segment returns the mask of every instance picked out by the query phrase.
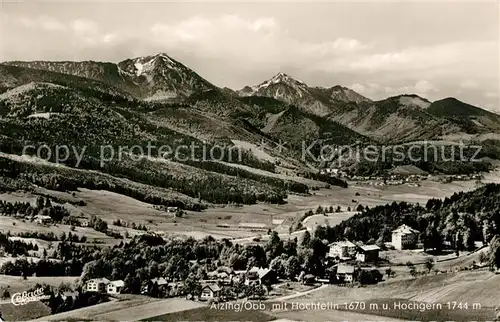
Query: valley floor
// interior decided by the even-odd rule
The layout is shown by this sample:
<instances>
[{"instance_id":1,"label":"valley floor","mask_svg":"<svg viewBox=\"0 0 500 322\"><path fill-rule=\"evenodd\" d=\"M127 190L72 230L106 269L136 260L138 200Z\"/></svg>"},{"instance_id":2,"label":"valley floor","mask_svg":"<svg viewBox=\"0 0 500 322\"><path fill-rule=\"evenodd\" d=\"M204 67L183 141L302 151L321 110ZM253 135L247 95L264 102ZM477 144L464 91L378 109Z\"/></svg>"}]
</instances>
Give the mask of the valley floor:
<instances>
[{"instance_id":1,"label":"valley floor","mask_svg":"<svg viewBox=\"0 0 500 322\"><path fill-rule=\"evenodd\" d=\"M228 238L238 243L263 242L268 238L267 230L277 230L281 239L299 237L304 231L289 233L290 225L308 211L318 207L341 206L341 212L310 216L302 222L305 227L311 231L318 225L328 224L333 226L355 214L354 210L359 204L371 207L396 201L418 202L423 203L429 198L444 198L456 192L473 190L478 184L474 181L456 181L447 184L424 180L419 187L405 185L395 186L368 186L351 184L347 189L336 187L316 191L310 196L290 195L285 205L261 204L210 208L202 212L187 211L183 218L177 218L146 203L118 194L107 191L80 189L72 194L39 188L36 192L17 192L0 194L0 199L12 202L21 201L35 203L38 195L48 195L67 202L62 204L74 215L88 217L95 215L108 222L111 229L134 236L145 232L139 230L111 225L116 220L145 225L149 231L166 235L189 236L200 238L210 235L216 238ZM427 303L457 301L480 303L481 312L454 312L473 317L473 313L489 316L500 297L500 276L484 271L451 273L458 266L469 266L473 261L478 262L478 252L470 254L464 253L458 258L442 258L436 264L435 269L448 271L444 274L430 275L414 279L410 277L405 266L392 266L396 274L396 278L383 282L378 285L360 288L348 288L336 286L328 286L283 297L278 300L296 302L325 301L345 302L350 301L382 302L394 299ZM179 317L188 320L192 317L218 317L201 303L179 299L159 300L141 296L131 296L98 305L60 314L48 316L47 307L31 303L25 316L16 314L11 304L1 302L0 307L5 317L14 320L24 320L30 317L43 316L39 321L62 319L95 320L139 320L157 318L166 321ZM373 310L357 312L335 310L334 312L301 310L303 311L266 312L256 313L255 320L267 321L276 318L311 321L338 320L376 320L394 321L416 316L390 314ZM75 227L73 231L69 225L42 225L11 217L0 216L0 230L14 233L35 231L85 235L89 240L103 246L116 244L121 241L87 227ZM18 277L0 276L0 286L10 286L12 293L25 290L39 282L57 286L75 281L76 277L29 277L25 280ZM425 262L425 254L388 254L392 258L407 256L418 266ZM483 182L500 182L500 171L485 175ZM48 247L48 241L29 239L42 249ZM4 262L12 258L2 257L0 261ZM385 318L374 317L372 313Z\"/></svg>"},{"instance_id":2,"label":"valley floor","mask_svg":"<svg viewBox=\"0 0 500 322\"><path fill-rule=\"evenodd\" d=\"M208 236L216 238L226 238L243 243L253 241L254 237L265 240L269 229L277 231L281 238L300 236L300 232L289 235L289 227L308 210L315 211L318 206L335 208L340 205L342 212L309 217L302 224L312 231L317 225L329 224L333 226L355 214L354 209L359 205L371 207L397 201L404 201L423 204L430 198L442 198L450 196L456 192L473 190L477 184L473 181L457 181L445 184L424 179L417 188L406 185L392 186L374 186L356 185L351 182L348 188L333 187L329 189L321 189L308 196L292 194L288 196L287 204L281 205L259 203L254 205L213 207L201 212L187 211L182 218L176 218L170 213L156 209L153 205L119 194L108 191L81 189L73 193L68 193L39 188L34 192L17 192L0 194L0 200L13 202L22 201L34 204L38 195L49 195L67 202L63 205L74 215L88 218L93 214L108 222L109 227L123 235L126 231L130 237L144 232L139 230L111 225L114 220L144 225L151 231L165 235L174 235L201 238ZM0 227L2 231L14 233L32 231L53 232L58 234L71 232L69 225L41 225L10 217L0 216ZM112 246L120 241L87 227L76 227L75 234L84 235L92 242ZM500 176L498 172L486 175L484 182L500 182ZM81 200L85 205L74 205Z\"/></svg>"}]
</instances>

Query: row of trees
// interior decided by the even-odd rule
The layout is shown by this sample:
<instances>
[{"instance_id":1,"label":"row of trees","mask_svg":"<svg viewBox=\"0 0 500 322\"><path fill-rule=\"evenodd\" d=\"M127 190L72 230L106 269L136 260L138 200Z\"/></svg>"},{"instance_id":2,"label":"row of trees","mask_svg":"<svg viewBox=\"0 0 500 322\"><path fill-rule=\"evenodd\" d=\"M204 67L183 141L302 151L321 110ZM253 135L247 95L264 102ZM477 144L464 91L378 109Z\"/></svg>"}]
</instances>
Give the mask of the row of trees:
<instances>
[{"instance_id":1,"label":"row of trees","mask_svg":"<svg viewBox=\"0 0 500 322\"><path fill-rule=\"evenodd\" d=\"M0 233L0 247L5 253L9 254L13 257L24 255L29 255L29 251L38 251L39 249L37 244L27 243L21 240L14 240L10 239L8 234Z\"/></svg>"},{"instance_id":2,"label":"row of trees","mask_svg":"<svg viewBox=\"0 0 500 322\"><path fill-rule=\"evenodd\" d=\"M0 203L0 213L7 216L15 216L28 217L35 216L39 214L49 216L56 222L61 222L64 218L69 216L69 211L65 208L61 206L52 204L49 198L39 197L38 196L35 207L28 202L12 202L1 200Z\"/></svg>"},{"instance_id":3,"label":"row of trees","mask_svg":"<svg viewBox=\"0 0 500 322\"><path fill-rule=\"evenodd\" d=\"M146 226L141 224L137 224L133 222L128 222L122 221L119 219L112 221L113 226L114 225L120 227L126 227L128 228L140 230L147 231L147 227Z\"/></svg>"},{"instance_id":4,"label":"row of trees","mask_svg":"<svg viewBox=\"0 0 500 322\"><path fill-rule=\"evenodd\" d=\"M84 243L87 241L87 237L83 235L82 236L69 232L66 235L65 231L58 235L53 232L25 231L27 232L18 232L15 236L23 238L31 238L43 240L51 242L54 241L68 241L78 243ZM12 235L9 231L6 235Z\"/></svg>"},{"instance_id":5,"label":"row of trees","mask_svg":"<svg viewBox=\"0 0 500 322\"><path fill-rule=\"evenodd\" d=\"M127 160L110 162L105 165L105 170L100 167L98 160L94 160L95 164L95 169L104 171L117 177L124 177L133 181L125 183L121 180L96 172L91 175L65 168L54 168L49 166L28 164L6 159L0 159L0 169L10 169L4 173L9 178L20 180L58 191L75 191L78 187L96 190L101 189L123 194L148 203L179 207L183 209L199 211L206 208L202 201L221 204L225 203L252 204L258 202L283 203L287 196L287 188L307 189L304 185L279 181L279 187L245 178L226 176L217 173L204 171L193 168L183 168L176 172L165 172L165 168L153 162L144 159L138 162L131 162ZM154 187L161 189L171 189L194 198L198 198L198 203L188 199L182 200L176 198L166 199L164 195L170 195L171 191L165 190L163 194L156 191Z\"/></svg>"}]
</instances>

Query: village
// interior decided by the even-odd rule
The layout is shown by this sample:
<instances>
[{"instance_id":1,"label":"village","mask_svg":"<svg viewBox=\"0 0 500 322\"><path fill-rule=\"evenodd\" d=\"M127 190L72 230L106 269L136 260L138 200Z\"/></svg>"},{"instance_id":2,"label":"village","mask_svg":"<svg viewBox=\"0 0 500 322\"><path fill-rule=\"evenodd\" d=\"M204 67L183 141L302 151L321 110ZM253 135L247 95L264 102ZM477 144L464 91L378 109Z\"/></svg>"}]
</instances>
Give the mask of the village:
<instances>
[{"instance_id":1,"label":"village","mask_svg":"<svg viewBox=\"0 0 500 322\"><path fill-rule=\"evenodd\" d=\"M420 186L420 182L426 180L434 181L442 183L450 183L454 181L463 181L480 180L485 177L480 173L447 175L439 174L441 175L430 174L422 170L415 166L409 165L399 166L388 172L388 174L383 176L379 175L374 175L366 176L349 174L348 172L337 168L327 168L320 171L321 174L333 177L347 180L357 185L385 186L389 185L390 186L407 185L411 187L416 187Z\"/></svg>"},{"instance_id":2,"label":"village","mask_svg":"<svg viewBox=\"0 0 500 322\"><path fill-rule=\"evenodd\" d=\"M384 274L378 270L382 267L386 267L388 263L382 262L380 257L381 247L374 244L367 244L355 243L348 240L344 240L331 243L327 245L328 250L324 261L325 273L322 277L306 273L302 270L295 281L289 280L279 274L275 267L267 268L253 266L246 270L234 270L226 266L220 266L215 270L207 273L205 279L198 281L200 285L198 294L190 294L183 288L184 282L178 281L170 281L162 277L152 279L142 285L140 294L158 297L167 297L184 296L193 300L218 302L238 299L244 297L258 299L266 298L270 299L278 294L274 286L285 283L298 283L312 287L323 284L335 284L349 287L366 284L376 284L382 280ZM419 232L405 224L392 231L392 240L384 245L385 249L406 250L415 249L418 245ZM124 290L125 284L123 280L110 280L105 277L89 279L85 282L84 291L88 292L103 293L113 296L119 294ZM245 292L237 286L244 286L252 291ZM196 265L195 261L191 261L190 265Z\"/></svg>"}]
</instances>

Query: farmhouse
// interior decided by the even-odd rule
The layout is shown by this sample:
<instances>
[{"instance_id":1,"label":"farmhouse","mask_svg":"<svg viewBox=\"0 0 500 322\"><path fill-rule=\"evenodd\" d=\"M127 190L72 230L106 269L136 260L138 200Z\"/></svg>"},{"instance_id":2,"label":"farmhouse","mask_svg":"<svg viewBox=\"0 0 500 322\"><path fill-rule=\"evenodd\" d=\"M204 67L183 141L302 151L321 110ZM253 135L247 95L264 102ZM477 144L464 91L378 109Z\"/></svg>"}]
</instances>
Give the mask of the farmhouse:
<instances>
[{"instance_id":1,"label":"farmhouse","mask_svg":"<svg viewBox=\"0 0 500 322\"><path fill-rule=\"evenodd\" d=\"M356 252L356 245L349 241L338 241L340 242L335 242L329 245L329 252L327 253L327 257L345 259L349 259L355 256Z\"/></svg>"},{"instance_id":2,"label":"farmhouse","mask_svg":"<svg viewBox=\"0 0 500 322\"><path fill-rule=\"evenodd\" d=\"M141 290L141 294L145 294L153 291L155 286L156 286L159 288L157 289L169 287L168 286L169 282L162 277L158 277L160 278L154 278L150 280L144 285L143 286Z\"/></svg>"},{"instance_id":3,"label":"farmhouse","mask_svg":"<svg viewBox=\"0 0 500 322\"><path fill-rule=\"evenodd\" d=\"M364 246L359 246L358 251L356 255L356 260L360 261L361 262L374 262L378 261L380 248L376 245L362 245Z\"/></svg>"},{"instance_id":4,"label":"farmhouse","mask_svg":"<svg viewBox=\"0 0 500 322\"><path fill-rule=\"evenodd\" d=\"M70 299L74 300L78 297L79 293L77 292L66 291L66 292L59 293L59 294L63 300L67 300L68 298L72 298Z\"/></svg>"},{"instance_id":5,"label":"farmhouse","mask_svg":"<svg viewBox=\"0 0 500 322\"><path fill-rule=\"evenodd\" d=\"M271 269L267 268L262 268L252 267L248 272L247 277L245 281L245 285L255 285L253 284L269 285L277 282L277 275L275 271Z\"/></svg>"},{"instance_id":6,"label":"farmhouse","mask_svg":"<svg viewBox=\"0 0 500 322\"><path fill-rule=\"evenodd\" d=\"M326 168L324 172L323 173L334 175L338 175L339 173L339 169L337 168Z\"/></svg>"},{"instance_id":7,"label":"farmhouse","mask_svg":"<svg viewBox=\"0 0 500 322\"><path fill-rule=\"evenodd\" d=\"M352 283L354 280L355 267L351 265L341 264L339 264L337 268L337 280L341 282L350 283Z\"/></svg>"},{"instance_id":8,"label":"farmhouse","mask_svg":"<svg viewBox=\"0 0 500 322\"><path fill-rule=\"evenodd\" d=\"M102 293L106 292L106 287L109 283L110 281L106 278L95 278L97 279L92 279L88 281L87 281L85 289L88 292L97 292Z\"/></svg>"},{"instance_id":9,"label":"farmhouse","mask_svg":"<svg viewBox=\"0 0 500 322\"><path fill-rule=\"evenodd\" d=\"M234 270L234 275L232 277L232 281L236 283L240 282L241 281L245 281L246 279L247 271L245 270L236 270L235 272Z\"/></svg>"},{"instance_id":10,"label":"farmhouse","mask_svg":"<svg viewBox=\"0 0 500 322\"><path fill-rule=\"evenodd\" d=\"M111 282L107 284L107 293L110 294L120 294L124 286L124 281L122 280L114 280L116 281L111 281Z\"/></svg>"},{"instance_id":11,"label":"farmhouse","mask_svg":"<svg viewBox=\"0 0 500 322\"><path fill-rule=\"evenodd\" d=\"M200 298L202 300L209 300L214 299L220 297L221 289L218 285L212 284L208 284L210 285L205 285L202 289L201 295Z\"/></svg>"},{"instance_id":12,"label":"farmhouse","mask_svg":"<svg viewBox=\"0 0 500 322\"><path fill-rule=\"evenodd\" d=\"M415 247L417 243L419 231L412 228L406 225L402 225L396 229L392 231L392 244L394 248L399 250L416 248Z\"/></svg>"},{"instance_id":13,"label":"farmhouse","mask_svg":"<svg viewBox=\"0 0 500 322\"><path fill-rule=\"evenodd\" d=\"M38 215L34 217L34 221L37 223L42 224L50 224L52 222L52 218L50 216L44 215Z\"/></svg>"},{"instance_id":14,"label":"farmhouse","mask_svg":"<svg viewBox=\"0 0 500 322\"><path fill-rule=\"evenodd\" d=\"M315 275L311 274L308 274L304 276L302 280L302 283L308 285L313 284L316 280L316 279Z\"/></svg>"},{"instance_id":15,"label":"farmhouse","mask_svg":"<svg viewBox=\"0 0 500 322\"><path fill-rule=\"evenodd\" d=\"M167 280L164 279L166 278L161 277L159 278L154 278L149 281L153 284L157 283L156 284L159 286L163 286L168 284Z\"/></svg>"}]
</instances>

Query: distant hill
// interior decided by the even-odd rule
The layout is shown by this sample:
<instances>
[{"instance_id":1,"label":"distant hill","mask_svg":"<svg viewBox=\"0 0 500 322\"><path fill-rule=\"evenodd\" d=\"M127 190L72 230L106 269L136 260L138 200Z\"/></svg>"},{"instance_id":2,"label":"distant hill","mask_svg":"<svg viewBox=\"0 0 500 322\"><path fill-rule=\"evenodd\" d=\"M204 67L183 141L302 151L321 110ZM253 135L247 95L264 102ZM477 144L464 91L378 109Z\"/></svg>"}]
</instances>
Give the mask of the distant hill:
<instances>
[{"instance_id":1,"label":"distant hill","mask_svg":"<svg viewBox=\"0 0 500 322\"><path fill-rule=\"evenodd\" d=\"M479 133L500 132L500 115L493 113L472 105L460 101L454 98L444 98L446 99L439 100L432 103L427 110L427 112L435 116L449 120L454 123L460 125L466 133Z\"/></svg>"},{"instance_id":2,"label":"distant hill","mask_svg":"<svg viewBox=\"0 0 500 322\"><path fill-rule=\"evenodd\" d=\"M454 99L447 99L440 101L432 102L427 99L414 94L404 94L377 101L373 101L348 88L337 85L329 88L319 87L312 87L284 73L280 73L258 85L252 86L247 86L236 92L248 103L252 102L266 105L270 113L276 114L284 109L284 105L270 99L264 103L263 99L252 97L266 97L294 105L307 114L319 116L341 124L360 134L382 142L391 143L398 143L419 140L434 140L446 135L457 133L465 133L472 134L488 132L498 132L500 125L498 117L494 114L479 108L471 106ZM444 112L448 107L453 110L457 109L455 113L448 114Z\"/></svg>"},{"instance_id":3,"label":"distant hill","mask_svg":"<svg viewBox=\"0 0 500 322\"><path fill-rule=\"evenodd\" d=\"M299 147L303 141L310 143L318 139L323 144L348 145L358 142L363 142L367 143L371 140L363 136L339 123L310 114L304 112L292 105L285 110L276 114L269 114L266 119L267 123L263 130L265 132Z\"/></svg>"},{"instance_id":4,"label":"distant hill","mask_svg":"<svg viewBox=\"0 0 500 322\"><path fill-rule=\"evenodd\" d=\"M335 109L329 116L329 118L343 124L360 133L378 140L386 142L406 142L410 141L436 138L440 136L444 128L448 131L453 131L454 126L446 120L430 114L425 107L431 103L426 100L415 95L401 95L374 102L351 103L337 104Z\"/></svg>"},{"instance_id":5,"label":"distant hill","mask_svg":"<svg viewBox=\"0 0 500 322\"><path fill-rule=\"evenodd\" d=\"M76 184L87 185L90 180L94 186L99 186L99 172L128 179L138 183L172 189L177 192L195 198L200 198L209 203L253 203L259 200L280 203L286 198L286 191L307 193L307 186L296 182L250 172L230 164L236 163L274 173L274 164L260 160L247 151L241 151L241 158L229 158L229 151L233 146L229 138L221 138L217 141L205 142L192 134L176 130L159 122L150 111L183 109L183 105L177 106L138 101L120 96L117 92L110 94L102 90L100 81L88 80L88 88L77 81L80 77L44 71L44 78L39 71L8 66L0 70L6 70L2 77L9 77L13 87L0 94L0 150L8 155L19 155L27 144L37 147L44 145L54 148L63 145L85 152L81 160L77 160L74 155L64 161L65 166L97 171L93 176L91 171L85 176L75 178L58 168L23 167L17 158L14 163L4 163L15 178L29 181L34 184L60 189L71 188ZM185 157L165 160L155 151L133 163L132 151L128 151L102 164L102 146L123 147L142 147L142 151L147 151L148 141L157 147L168 146L175 151L178 147L205 146L210 150L215 143L221 147L215 158L226 163L205 162L202 149L195 150L194 159ZM37 82L32 79L53 80L66 85L45 82ZM44 155L52 162L56 162L54 150L50 155ZM235 131L244 131L241 126L227 125ZM122 187L129 195L135 193ZM94 85L98 90L90 90ZM210 126L215 131L218 126Z\"/></svg>"}]
</instances>

